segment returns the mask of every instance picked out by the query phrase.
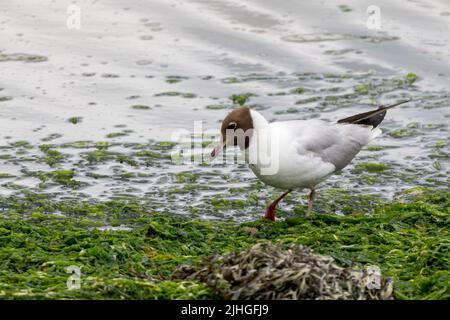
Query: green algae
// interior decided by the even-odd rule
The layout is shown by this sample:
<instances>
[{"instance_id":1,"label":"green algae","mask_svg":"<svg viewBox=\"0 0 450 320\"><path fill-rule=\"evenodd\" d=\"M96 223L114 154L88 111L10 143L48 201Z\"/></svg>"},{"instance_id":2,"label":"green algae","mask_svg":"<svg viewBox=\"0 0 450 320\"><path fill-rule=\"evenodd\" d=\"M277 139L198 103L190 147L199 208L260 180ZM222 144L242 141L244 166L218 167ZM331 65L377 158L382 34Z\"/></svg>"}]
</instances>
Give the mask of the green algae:
<instances>
[{"instance_id":1,"label":"green algae","mask_svg":"<svg viewBox=\"0 0 450 320\"><path fill-rule=\"evenodd\" d=\"M416 82L418 77L415 73L411 72L410 72L405 75L401 77L399 77L392 79L392 83L398 88L402 88L406 87L411 86Z\"/></svg>"},{"instance_id":2,"label":"green algae","mask_svg":"<svg viewBox=\"0 0 450 320\"><path fill-rule=\"evenodd\" d=\"M68 148L83 149L87 148L92 147L94 143L92 141L88 141L87 140L83 141L77 141L65 143L60 146L63 148Z\"/></svg>"},{"instance_id":3,"label":"green algae","mask_svg":"<svg viewBox=\"0 0 450 320\"><path fill-rule=\"evenodd\" d=\"M238 83L242 81L240 80L236 77L228 77L221 80L221 82L225 84L229 84Z\"/></svg>"},{"instance_id":4,"label":"green algae","mask_svg":"<svg viewBox=\"0 0 450 320\"><path fill-rule=\"evenodd\" d=\"M39 148L45 155L46 156L42 159L50 166L54 166L57 164L62 162L66 157L60 152L56 150L52 150L50 145L46 144L44 144L39 146Z\"/></svg>"},{"instance_id":5,"label":"green algae","mask_svg":"<svg viewBox=\"0 0 450 320\"><path fill-rule=\"evenodd\" d=\"M346 38L346 36L341 34L327 33L319 33L315 34L297 34L289 35L281 37L283 41L299 43L321 42L342 40Z\"/></svg>"},{"instance_id":6,"label":"green algae","mask_svg":"<svg viewBox=\"0 0 450 320\"><path fill-rule=\"evenodd\" d=\"M175 178L176 182L182 183L186 183L187 182L191 183L196 181L199 175L191 172L180 172L175 174Z\"/></svg>"},{"instance_id":7,"label":"green algae","mask_svg":"<svg viewBox=\"0 0 450 320\"><path fill-rule=\"evenodd\" d=\"M77 124L82 122L83 118L81 117L72 117L67 120L67 121L73 124Z\"/></svg>"},{"instance_id":8,"label":"green algae","mask_svg":"<svg viewBox=\"0 0 450 320\"><path fill-rule=\"evenodd\" d=\"M144 158L148 160L159 159L169 159L170 157L169 155L163 154L159 152L150 150L142 150L135 153L136 157L143 158Z\"/></svg>"},{"instance_id":9,"label":"green algae","mask_svg":"<svg viewBox=\"0 0 450 320\"><path fill-rule=\"evenodd\" d=\"M1 173L0 171L0 179L3 179L14 178L15 176L8 173Z\"/></svg>"},{"instance_id":10,"label":"green algae","mask_svg":"<svg viewBox=\"0 0 450 320\"><path fill-rule=\"evenodd\" d=\"M125 163L131 166L136 166L138 165L137 161L136 161L130 156L122 154L117 154L115 160L120 163Z\"/></svg>"},{"instance_id":11,"label":"green algae","mask_svg":"<svg viewBox=\"0 0 450 320\"><path fill-rule=\"evenodd\" d=\"M389 165L381 163L359 163L355 165L355 172L359 173L362 172L367 171L365 172L377 173L382 172L388 169L389 169Z\"/></svg>"},{"instance_id":12,"label":"green algae","mask_svg":"<svg viewBox=\"0 0 450 320\"><path fill-rule=\"evenodd\" d=\"M417 79L417 75L415 73L409 72L411 73L408 73L405 77L408 84L408 85L412 85L416 80Z\"/></svg>"},{"instance_id":13,"label":"green algae","mask_svg":"<svg viewBox=\"0 0 450 320\"><path fill-rule=\"evenodd\" d=\"M184 80L187 80L188 78L189 77L179 76L167 76L165 81L170 84L173 84L178 83Z\"/></svg>"},{"instance_id":14,"label":"green algae","mask_svg":"<svg viewBox=\"0 0 450 320\"><path fill-rule=\"evenodd\" d=\"M53 133L41 139L41 141L46 142L50 141L63 137L63 135L59 133Z\"/></svg>"},{"instance_id":15,"label":"green algae","mask_svg":"<svg viewBox=\"0 0 450 320\"><path fill-rule=\"evenodd\" d=\"M18 141L16 141L10 144L11 146L15 148L32 149L33 147L33 146L30 142L22 140Z\"/></svg>"},{"instance_id":16,"label":"green algae","mask_svg":"<svg viewBox=\"0 0 450 320\"><path fill-rule=\"evenodd\" d=\"M108 151L104 149L101 149L93 151L86 153L85 152L85 157L88 162L92 164L93 163L98 163L105 162L111 160L113 160L117 154L118 153Z\"/></svg>"},{"instance_id":17,"label":"green algae","mask_svg":"<svg viewBox=\"0 0 450 320\"><path fill-rule=\"evenodd\" d=\"M433 148L435 148L439 149L444 148L447 144L447 142L443 140L437 140L439 141L435 141L432 145Z\"/></svg>"},{"instance_id":18,"label":"green algae","mask_svg":"<svg viewBox=\"0 0 450 320\"><path fill-rule=\"evenodd\" d=\"M133 131L130 130L124 130L120 132L113 132L106 135L106 138L112 139L115 138L127 136Z\"/></svg>"},{"instance_id":19,"label":"green algae","mask_svg":"<svg viewBox=\"0 0 450 320\"><path fill-rule=\"evenodd\" d=\"M13 97L7 96L0 96L0 102L9 101L13 99Z\"/></svg>"},{"instance_id":20,"label":"green algae","mask_svg":"<svg viewBox=\"0 0 450 320\"><path fill-rule=\"evenodd\" d=\"M323 98L320 97L312 97L304 99L303 99L296 101L295 105L296 104L298 105L310 103L314 102L319 101Z\"/></svg>"},{"instance_id":21,"label":"green algae","mask_svg":"<svg viewBox=\"0 0 450 320\"><path fill-rule=\"evenodd\" d=\"M300 110L296 108L290 107L285 110L282 110L274 112L274 114L280 115L281 114L291 114L298 113L302 110Z\"/></svg>"},{"instance_id":22,"label":"green algae","mask_svg":"<svg viewBox=\"0 0 450 320\"><path fill-rule=\"evenodd\" d=\"M336 50L327 50L323 52L326 55L337 55L335 56L344 55L352 52L361 53L361 51L356 51L355 49L347 48L346 49Z\"/></svg>"},{"instance_id":23,"label":"green algae","mask_svg":"<svg viewBox=\"0 0 450 320\"><path fill-rule=\"evenodd\" d=\"M352 10L348 5L342 4L343 5L339 5L338 7L340 11L345 13L347 12L351 12Z\"/></svg>"},{"instance_id":24,"label":"green algae","mask_svg":"<svg viewBox=\"0 0 450 320\"><path fill-rule=\"evenodd\" d=\"M256 96L255 94L247 92L247 93L236 94L232 94L229 98L233 103L242 106L248 101L250 97L252 97Z\"/></svg>"},{"instance_id":25,"label":"green algae","mask_svg":"<svg viewBox=\"0 0 450 320\"><path fill-rule=\"evenodd\" d=\"M0 299L199 299L222 298L212 292L204 282L168 280L180 264L197 265L211 255L244 250L258 243L270 242L285 246L300 244L311 247L318 253L332 256L341 266L363 268L369 266L379 266L383 276L393 278L394 297L398 299L450 299L450 237L449 233L450 213L450 193L423 189L408 193L412 200L379 204L372 215L354 214L339 216L332 214L312 214L308 216L296 216L274 223L263 220L238 224L231 221L209 221L186 218L165 213L158 214L141 204L130 201L114 201L103 203L91 203L76 201L51 201L45 195L29 194L21 198L0 198L3 213L0 219ZM66 283L70 274L66 272L68 266L77 266L81 269L80 288L69 290ZM96 228L102 225L125 225L133 229L100 231Z\"/></svg>"},{"instance_id":26,"label":"green algae","mask_svg":"<svg viewBox=\"0 0 450 320\"><path fill-rule=\"evenodd\" d=\"M177 145L177 143L176 142L168 141L159 141L151 144L151 146L153 149L162 150L169 150L173 148L173 147Z\"/></svg>"},{"instance_id":27,"label":"green algae","mask_svg":"<svg viewBox=\"0 0 450 320\"><path fill-rule=\"evenodd\" d=\"M134 105L130 107L133 109L138 110L149 110L152 108L146 105Z\"/></svg>"},{"instance_id":28,"label":"green algae","mask_svg":"<svg viewBox=\"0 0 450 320\"><path fill-rule=\"evenodd\" d=\"M356 86L355 87L355 91L360 94L368 94L369 92L369 85L367 84L360 84Z\"/></svg>"},{"instance_id":29,"label":"green algae","mask_svg":"<svg viewBox=\"0 0 450 320\"><path fill-rule=\"evenodd\" d=\"M158 93L153 96L158 97L175 97L192 98L196 98L197 96L196 94L187 92L188 93L183 92L171 91L167 91L169 92L164 92Z\"/></svg>"},{"instance_id":30,"label":"green algae","mask_svg":"<svg viewBox=\"0 0 450 320\"><path fill-rule=\"evenodd\" d=\"M326 188L328 189L318 191L317 199L316 199L314 207L314 212L326 214L331 213L351 215L349 214L373 214L376 208L385 204L385 201L377 195L371 194L351 194L347 191L340 188ZM299 215L305 215L307 208L304 204L299 204L298 199L294 199L294 204L293 213ZM358 174L358 180L366 179L365 183L372 184L371 179L378 179L378 176L366 174ZM286 218L292 217L293 214L281 212L281 216L288 217ZM303 195L305 204L308 201L308 196L306 193ZM288 198L286 202L290 201Z\"/></svg>"},{"instance_id":31,"label":"green algae","mask_svg":"<svg viewBox=\"0 0 450 320\"><path fill-rule=\"evenodd\" d=\"M140 151L135 154L130 154L130 155L118 152L108 151L107 149L109 145L105 144L104 146L97 146L98 150L91 151L83 154L83 158L86 159L89 164L98 164L113 161L120 163L127 164L134 167L139 166L138 161L133 157L136 155L141 156L141 152L145 151Z\"/></svg>"},{"instance_id":32,"label":"green algae","mask_svg":"<svg viewBox=\"0 0 450 320\"><path fill-rule=\"evenodd\" d=\"M376 145L369 145L365 147L366 150L371 151L380 151L384 149L382 146Z\"/></svg>"},{"instance_id":33,"label":"green algae","mask_svg":"<svg viewBox=\"0 0 450 320\"><path fill-rule=\"evenodd\" d=\"M388 36L382 35L376 36L362 35L350 34L328 33L315 33L311 34L294 34L281 37L281 40L289 42L300 43L324 42L329 41L337 41L349 39L357 39L365 41L371 43L382 43L382 42L399 40L401 38L394 36ZM344 11L340 8L344 12L348 12L352 9L343 4Z\"/></svg>"},{"instance_id":34,"label":"green algae","mask_svg":"<svg viewBox=\"0 0 450 320\"><path fill-rule=\"evenodd\" d=\"M227 105L219 104L210 104L205 107L206 109L215 110L219 110L228 108L228 106Z\"/></svg>"},{"instance_id":35,"label":"green algae","mask_svg":"<svg viewBox=\"0 0 450 320\"><path fill-rule=\"evenodd\" d=\"M414 128L408 127L407 128L403 128L391 131L389 134L391 137L401 139L399 138L412 137L416 135L417 135L417 131Z\"/></svg>"},{"instance_id":36,"label":"green algae","mask_svg":"<svg viewBox=\"0 0 450 320\"><path fill-rule=\"evenodd\" d=\"M0 62L11 61L18 61L28 63L44 62L48 60L48 58L44 56L36 55L29 54L19 53L10 54L0 53Z\"/></svg>"},{"instance_id":37,"label":"green algae","mask_svg":"<svg viewBox=\"0 0 450 320\"><path fill-rule=\"evenodd\" d=\"M73 170L54 170L52 171L46 171L48 172L40 171L30 173L30 175L35 176L40 179L43 183L50 182L56 183L60 185L65 187L76 188L82 184L74 179L75 173Z\"/></svg>"},{"instance_id":38,"label":"green algae","mask_svg":"<svg viewBox=\"0 0 450 320\"><path fill-rule=\"evenodd\" d=\"M291 93L298 94L303 94L305 92L305 88L300 86L300 87L295 88L291 90Z\"/></svg>"}]
</instances>

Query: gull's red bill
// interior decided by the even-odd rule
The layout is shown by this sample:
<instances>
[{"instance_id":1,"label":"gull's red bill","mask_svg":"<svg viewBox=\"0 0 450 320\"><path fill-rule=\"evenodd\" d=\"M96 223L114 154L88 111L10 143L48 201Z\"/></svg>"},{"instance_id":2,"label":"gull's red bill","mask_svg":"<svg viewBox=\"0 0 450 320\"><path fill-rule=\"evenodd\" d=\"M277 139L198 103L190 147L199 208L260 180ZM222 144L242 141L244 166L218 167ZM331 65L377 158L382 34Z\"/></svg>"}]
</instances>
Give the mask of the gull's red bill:
<instances>
[{"instance_id":1,"label":"gull's red bill","mask_svg":"<svg viewBox=\"0 0 450 320\"><path fill-rule=\"evenodd\" d=\"M217 157L223 149L223 144L219 144L218 146L214 147L212 151L211 152L211 158L213 159Z\"/></svg>"}]
</instances>

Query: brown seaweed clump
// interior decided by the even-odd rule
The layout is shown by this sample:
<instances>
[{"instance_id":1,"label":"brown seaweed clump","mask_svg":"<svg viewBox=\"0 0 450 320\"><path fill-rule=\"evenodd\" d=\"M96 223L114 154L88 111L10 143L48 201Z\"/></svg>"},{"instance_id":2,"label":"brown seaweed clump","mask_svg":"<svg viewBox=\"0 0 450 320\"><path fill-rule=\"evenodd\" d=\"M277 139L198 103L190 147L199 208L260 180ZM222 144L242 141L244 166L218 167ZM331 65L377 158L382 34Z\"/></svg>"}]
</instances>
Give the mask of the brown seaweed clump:
<instances>
[{"instance_id":1,"label":"brown seaweed clump","mask_svg":"<svg viewBox=\"0 0 450 320\"><path fill-rule=\"evenodd\" d=\"M392 299L392 281L381 277L378 272L373 273L373 267L366 270L360 270L353 268L344 268L337 265L332 257L314 253L312 249L299 245L292 245L287 248L269 243L258 244L247 250L222 256L212 256L198 266L189 266L185 265L178 267L172 278L195 280L206 283L217 295L224 299L250 299L254 300L281 299L345 300L350 299Z\"/></svg>"}]
</instances>

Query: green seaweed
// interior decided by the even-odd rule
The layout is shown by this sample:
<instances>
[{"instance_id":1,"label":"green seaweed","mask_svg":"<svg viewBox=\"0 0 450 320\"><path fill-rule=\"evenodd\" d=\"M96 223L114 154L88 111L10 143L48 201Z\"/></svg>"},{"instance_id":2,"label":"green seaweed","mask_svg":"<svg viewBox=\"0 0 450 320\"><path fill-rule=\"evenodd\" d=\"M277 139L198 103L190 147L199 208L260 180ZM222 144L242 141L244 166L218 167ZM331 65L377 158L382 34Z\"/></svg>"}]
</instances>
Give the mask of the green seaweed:
<instances>
[{"instance_id":1,"label":"green seaweed","mask_svg":"<svg viewBox=\"0 0 450 320\"><path fill-rule=\"evenodd\" d=\"M383 150L383 147L378 145L369 145L365 147L367 149L365 150L372 151L378 151Z\"/></svg>"},{"instance_id":2,"label":"green seaweed","mask_svg":"<svg viewBox=\"0 0 450 320\"><path fill-rule=\"evenodd\" d=\"M74 179L75 173L73 170L52 170L54 171L50 171L46 172L40 171L32 173L32 175L36 176L38 178L44 183L48 181L51 181L61 185L65 187L76 188L80 186L81 184L80 182Z\"/></svg>"},{"instance_id":3,"label":"green seaweed","mask_svg":"<svg viewBox=\"0 0 450 320\"><path fill-rule=\"evenodd\" d=\"M394 138L402 138L415 136L417 133L417 132L414 128L408 127L407 128L403 128L391 131L390 133L389 131L389 135Z\"/></svg>"},{"instance_id":4,"label":"green seaweed","mask_svg":"<svg viewBox=\"0 0 450 320\"><path fill-rule=\"evenodd\" d=\"M298 94L303 94L305 92L305 88L300 86L300 87L295 88L291 90L291 93Z\"/></svg>"},{"instance_id":5,"label":"green seaweed","mask_svg":"<svg viewBox=\"0 0 450 320\"><path fill-rule=\"evenodd\" d=\"M252 97L256 96L255 94L247 92L248 93L237 94L233 94L228 98L235 104L242 106L248 101L250 97Z\"/></svg>"},{"instance_id":6,"label":"green seaweed","mask_svg":"<svg viewBox=\"0 0 450 320\"><path fill-rule=\"evenodd\" d=\"M133 201L114 201L103 203L49 200L45 195L27 194L22 197L0 198L3 213L0 219L0 298L7 299L205 299L218 298L204 282L193 281L167 280L180 264L197 265L211 255L244 250L258 243L270 242L282 245L299 244L311 247L318 253L332 256L340 265L354 267L379 266L383 276L393 278L394 297L398 299L450 299L450 237L449 233L450 213L450 192L436 192L422 188L408 193L412 201L377 204L373 215L355 214L340 216L332 214L313 214L306 216L296 216L274 223L262 219L245 223L200 220L163 213L154 213L143 205ZM67 270L70 265L81 269L80 289L68 289L67 282L70 275ZM96 228L105 225L125 225L133 229L102 231ZM65 172L63 176L73 176Z\"/></svg>"},{"instance_id":7,"label":"green seaweed","mask_svg":"<svg viewBox=\"0 0 450 320\"><path fill-rule=\"evenodd\" d=\"M10 145L15 148L32 149L33 147L34 146L27 141L20 140L12 143Z\"/></svg>"},{"instance_id":8,"label":"green seaweed","mask_svg":"<svg viewBox=\"0 0 450 320\"><path fill-rule=\"evenodd\" d=\"M67 120L67 121L73 124L77 124L81 122L82 122L83 118L81 117L72 117Z\"/></svg>"},{"instance_id":9,"label":"green seaweed","mask_svg":"<svg viewBox=\"0 0 450 320\"><path fill-rule=\"evenodd\" d=\"M368 94L369 92L369 85L367 84L360 84L356 86L355 87L355 91L360 94Z\"/></svg>"},{"instance_id":10,"label":"green seaweed","mask_svg":"<svg viewBox=\"0 0 450 320\"><path fill-rule=\"evenodd\" d=\"M131 108L137 110L149 110L152 108L146 105L132 105Z\"/></svg>"},{"instance_id":11,"label":"green seaweed","mask_svg":"<svg viewBox=\"0 0 450 320\"><path fill-rule=\"evenodd\" d=\"M106 135L106 138L110 138L110 139L114 138L127 136L132 132L134 132L131 130L124 130L120 132L113 132Z\"/></svg>"},{"instance_id":12,"label":"green seaweed","mask_svg":"<svg viewBox=\"0 0 450 320\"><path fill-rule=\"evenodd\" d=\"M92 151L85 154L86 160L90 163L99 163L109 161L114 159L117 154L117 153L106 151L108 150L103 149L99 149L99 150Z\"/></svg>"},{"instance_id":13,"label":"green seaweed","mask_svg":"<svg viewBox=\"0 0 450 320\"><path fill-rule=\"evenodd\" d=\"M153 96L158 97L176 97L180 96L184 98L193 98L197 97L197 95L193 93L186 93L174 91L167 91L169 92L164 92L158 93Z\"/></svg>"},{"instance_id":14,"label":"green seaweed","mask_svg":"<svg viewBox=\"0 0 450 320\"><path fill-rule=\"evenodd\" d=\"M207 109L213 110L217 110L226 109L228 106L221 104L211 104L204 107Z\"/></svg>"},{"instance_id":15,"label":"green seaweed","mask_svg":"<svg viewBox=\"0 0 450 320\"><path fill-rule=\"evenodd\" d=\"M310 103L318 101L322 99L321 97L311 97L309 98L303 99L296 101L297 102L295 104L299 105L303 104Z\"/></svg>"},{"instance_id":16,"label":"green seaweed","mask_svg":"<svg viewBox=\"0 0 450 320\"><path fill-rule=\"evenodd\" d=\"M0 102L9 101L13 99L13 97L7 96L0 96Z\"/></svg>"},{"instance_id":17,"label":"green seaweed","mask_svg":"<svg viewBox=\"0 0 450 320\"><path fill-rule=\"evenodd\" d=\"M359 173L360 172L364 172L364 171L368 172L377 173L382 172L388 169L389 169L389 165L381 163L359 163L355 165L355 171Z\"/></svg>"},{"instance_id":18,"label":"green seaweed","mask_svg":"<svg viewBox=\"0 0 450 320\"><path fill-rule=\"evenodd\" d=\"M165 81L170 84L173 84L178 83L184 80L187 80L188 78L189 77L179 76L167 76Z\"/></svg>"},{"instance_id":19,"label":"green seaweed","mask_svg":"<svg viewBox=\"0 0 450 320\"><path fill-rule=\"evenodd\" d=\"M116 161L120 163L125 163L131 166L136 166L138 165L137 161L136 161L130 156L122 154L118 154L116 157Z\"/></svg>"},{"instance_id":20,"label":"green seaweed","mask_svg":"<svg viewBox=\"0 0 450 320\"><path fill-rule=\"evenodd\" d=\"M36 55L29 54L19 53L10 54L0 53L0 62L9 61L19 61L27 63L44 62L48 60L48 58L44 56Z\"/></svg>"},{"instance_id":21,"label":"green seaweed","mask_svg":"<svg viewBox=\"0 0 450 320\"><path fill-rule=\"evenodd\" d=\"M439 141L435 141L432 145L433 148L435 148L439 149L444 148L447 144L447 142L443 140L437 140Z\"/></svg>"},{"instance_id":22,"label":"green seaweed","mask_svg":"<svg viewBox=\"0 0 450 320\"><path fill-rule=\"evenodd\" d=\"M46 144L44 144L39 146L40 150L46 155L43 159L49 166L54 166L59 163L63 161L66 157L60 152L56 150L52 150L50 145Z\"/></svg>"},{"instance_id":23,"label":"green seaweed","mask_svg":"<svg viewBox=\"0 0 450 320\"><path fill-rule=\"evenodd\" d=\"M409 72L411 73L408 73L405 77L408 84L408 85L412 85L416 80L417 79L417 75L415 73Z\"/></svg>"},{"instance_id":24,"label":"green seaweed","mask_svg":"<svg viewBox=\"0 0 450 320\"><path fill-rule=\"evenodd\" d=\"M0 179L3 179L14 178L15 176L8 173L0 173Z\"/></svg>"},{"instance_id":25,"label":"green seaweed","mask_svg":"<svg viewBox=\"0 0 450 320\"><path fill-rule=\"evenodd\" d=\"M347 12L351 12L352 10L348 5L343 4L341 5L340 5L337 7L341 10L340 11L345 13Z\"/></svg>"}]
</instances>

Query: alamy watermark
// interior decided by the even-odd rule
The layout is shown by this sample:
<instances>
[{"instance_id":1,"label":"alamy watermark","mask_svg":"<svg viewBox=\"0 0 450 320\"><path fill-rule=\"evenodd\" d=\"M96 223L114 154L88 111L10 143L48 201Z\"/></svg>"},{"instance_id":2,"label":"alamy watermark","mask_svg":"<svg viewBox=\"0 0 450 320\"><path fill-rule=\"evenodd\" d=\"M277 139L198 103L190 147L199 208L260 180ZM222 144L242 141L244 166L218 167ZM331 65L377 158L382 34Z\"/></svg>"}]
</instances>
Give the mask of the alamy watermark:
<instances>
[{"instance_id":1,"label":"alamy watermark","mask_svg":"<svg viewBox=\"0 0 450 320\"><path fill-rule=\"evenodd\" d=\"M381 8L375 5L371 5L367 7L366 12L369 16L366 21L366 27L371 30L380 30L381 28Z\"/></svg>"},{"instance_id":2,"label":"alamy watermark","mask_svg":"<svg viewBox=\"0 0 450 320\"><path fill-rule=\"evenodd\" d=\"M69 15L66 20L66 25L68 29L72 29L79 30L81 29L81 9L78 5L72 4L67 7L66 13Z\"/></svg>"},{"instance_id":3,"label":"alamy watermark","mask_svg":"<svg viewBox=\"0 0 450 320\"><path fill-rule=\"evenodd\" d=\"M377 266L367 266L366 270L368 277L368 283L366 283L366 287L370 290L377 289L377 290L381 289L381 269Z\"/></svg>"},{"instance_id":4,"label":"alamy watermark","mask_svg":"<svg viewBox=\"0 0 450 320\"><path fill-rule=\"evenodd\" d=\"M81 285L81 270L80 266L72 265L66 268L66 272L71 274L66 281L67 287L70 290L80 289Z\"/></svg>"}]
</instances>

